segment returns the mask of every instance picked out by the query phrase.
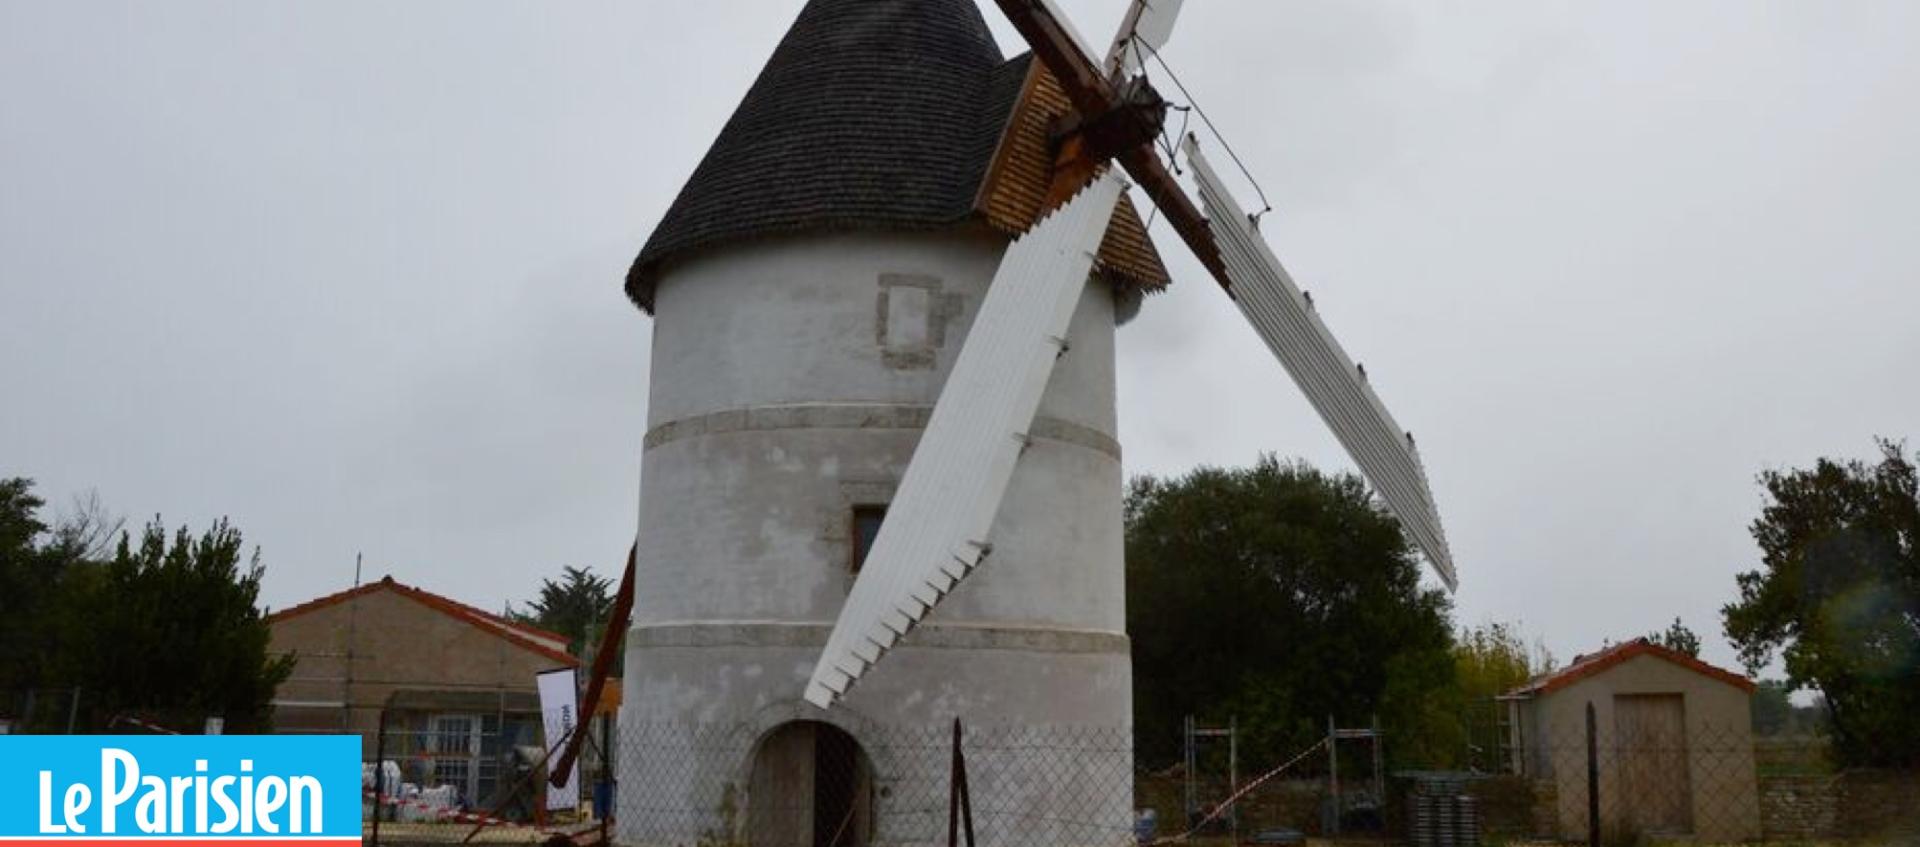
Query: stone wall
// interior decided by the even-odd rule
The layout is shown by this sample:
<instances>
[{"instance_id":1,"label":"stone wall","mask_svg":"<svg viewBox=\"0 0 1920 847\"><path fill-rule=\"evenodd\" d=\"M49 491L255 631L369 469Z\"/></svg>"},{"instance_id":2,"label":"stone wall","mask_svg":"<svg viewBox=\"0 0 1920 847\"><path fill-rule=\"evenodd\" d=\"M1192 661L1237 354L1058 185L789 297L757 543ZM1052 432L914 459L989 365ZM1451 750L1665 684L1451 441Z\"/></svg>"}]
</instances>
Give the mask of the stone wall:
<instances>
[{"instance_id":1,"label":"stone wall","mask_svg":"<svg viewBox=\"0 0 1920 847\"><path fill-rule=\"evenodd\" d=\"M1837 807L1835 815L1836 836L1885 839L1908 844L1920 841L1920 772L1850 771L1838 777Z\"/></svg>"},{"instance_id":2,"label":"stone wall","mask_svg":"<svg viewBox=\"0 0 1920 847\"><path fill-rule=\"evenodd\" d=\"M1827 839L1893 839L1893 843L1910 843L1920 839L1920 773L1865 770L1855 770L1838 774L1762 776L1760 780L1762 830L1767 841L1809 841Z\"/></svg>"},{"instance_id":3,"label":"stone wall","mask_svg":"<svg viewBox=\"0 0 1920 847\"><path fill-rule=\"evenodd\" d=\"M1532 818L1533 828L1530 835L1544 835L1551 834L1557 821L1558 795L1557 781L1551 780L1536 780L1531 780L1535 794Z\"/></svg>"},{"instance_id":4,"label":"stone wall","mask_svg":"<svg viewBox=\"0 0 1920 847\"><path fill-rule=\"evenodd\" d=\"M1766 842L1800 842L1857 841L1870 844L1920 845L1920 772L1858 770L1832 774L1763 775L1759 779L1759 830ZM1556 781L1503 776L1470 782L1468 792L1480 801L1484 832L1490 842L1529 838L1569 838L1575 835L1560 831ZM1320 832L1318 809L1325 783L1317 780L1278 782L1251 795L1243 805L1243 830L1287 825L1312 835ZM1161 834L1178 831L1180 783L1177 777L1144 777L1139 786L1141 807L1156 807L1161 813ZM1388 815L1389 831L1399 831L1403 822L1397 814Z\"/></svg>"},{"instance_id":5,"label":"stone wall","mask_svg":"<svg viewBox=\"0 0 1920 847\"><path fill-rule=\"evenodd\" d=\"M1832 775L1761 776L1760 781L1760 806L1762 818L1762 831L1769 840L1810 840L1834 832L1840 778Z\"/></svg>"},{"instance_id":6,"label":"stone wall","mask_svg":"<svg viewBox=\"0 0 1920 847\"><path fill-rule=\"evenodd\" d=\"M1857 770L1834 774L1763 775L1759 779L1759 831L1767 842L1818 842L1834 840L1863 840L1868 843L1920 844L1920 772ZM1556 786L1553 780L1522 781L1509 776L1478 782L1469 790L1482 799L1486 832L1489 836L1566 838L1577 836L1558 829ZM1530 791L1530 806L1516 799L1515 791Z\"/></svg>"},{"instance_id":7,"label":"stone wall","mask_svg":"<svg viewBox=\"0 0 1920 847\"><path fill-rule=\"evenodd\" d=\"M1494 840L1528 837L1545 832L1552 822L1554 785L1551 781L1538 781L1518 776L1496 776L1468 783L1467 793L1476 799L1483 832Z\"/></svg>"}]
</instances>

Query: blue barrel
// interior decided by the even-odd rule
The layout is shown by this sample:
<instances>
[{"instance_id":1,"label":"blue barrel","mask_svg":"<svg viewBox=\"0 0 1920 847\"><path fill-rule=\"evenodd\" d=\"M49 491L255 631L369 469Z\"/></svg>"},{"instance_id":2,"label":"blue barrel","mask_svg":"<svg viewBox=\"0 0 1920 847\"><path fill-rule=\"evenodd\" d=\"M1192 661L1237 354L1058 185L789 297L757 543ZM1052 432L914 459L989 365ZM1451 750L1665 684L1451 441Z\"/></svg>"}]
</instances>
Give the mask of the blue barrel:
<instances>
[{"instance_id":1,"label":"blue barrel","mask_svg":"<svg viewBox=\"0 0 1920 847\"><path fill-rule=\"evenodd\" d=\"M596 783L592 800L592 810L596 820L605 820L610 818L614 807L615 784L609 780L603 780Z\"/></svg>"}]
</instances>

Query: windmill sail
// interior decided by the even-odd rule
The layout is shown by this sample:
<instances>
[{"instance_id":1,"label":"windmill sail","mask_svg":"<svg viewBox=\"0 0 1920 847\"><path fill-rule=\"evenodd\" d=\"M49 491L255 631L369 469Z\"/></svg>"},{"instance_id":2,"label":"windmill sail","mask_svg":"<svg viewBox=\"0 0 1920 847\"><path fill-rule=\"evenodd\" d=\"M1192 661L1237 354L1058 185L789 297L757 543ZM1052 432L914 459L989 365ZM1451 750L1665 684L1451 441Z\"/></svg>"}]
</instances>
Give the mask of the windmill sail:
<instances>
[{"instance_id":1,"label":"windmill sail","mask_svg":"<svg viewBox=\"0 0 1920 847\"><path fill-rule=\"evenodd\" d=\"M1457 578L1444 532L1413 438L1398 426L1366 381L1365 373L1348 357L1238 204L1190 138L1185 143L1212 234L1217 242L1236 304L1378 492L1405 531L1450 589L1457 587Z\"/></svg>"},{"instance_id":2,"label":"windmill sail","mask_svg":"<svg viewBox=\"0 0 1920 847\"><path fill-rule=\"evenodd\" d=\"M987 537L1064 340L1070 320L1125 183L1113 169L1010 245L983 301L877 535L807 686L805 699L824 709L845 692L984 558L989 548Z\"/></svg>"},{"instance_id":3,"label":"windmill sail","mask_svg":"<svg viewBox=\"0 0 1920 847\"><path fill-rule=\"evenodd\" d=\"M1107 69L1109 75L1130 76L1140 72L1145 52L1158 50L1166 44L1170 37L1184 0L1134 0L1108 54Z\"/></svg>"}]
</instances>

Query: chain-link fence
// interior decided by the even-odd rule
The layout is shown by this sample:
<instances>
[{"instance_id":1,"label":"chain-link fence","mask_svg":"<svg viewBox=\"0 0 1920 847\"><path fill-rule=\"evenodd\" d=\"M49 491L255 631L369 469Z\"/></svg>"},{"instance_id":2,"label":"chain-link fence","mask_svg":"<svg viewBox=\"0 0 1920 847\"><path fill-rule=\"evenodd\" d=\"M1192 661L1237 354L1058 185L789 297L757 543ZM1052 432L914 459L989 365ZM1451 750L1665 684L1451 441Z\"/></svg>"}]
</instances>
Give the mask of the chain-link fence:
<instances>
[{"instance_id":1,"label":"chain-link fence","mask_svg":"<svg viewBox=\"0 0 1920 847\"><path fill-rule=\"evenodd\" d=\"M933 845L971 824L978 845L1115 845L1177 837L1259 843L1288 835L1374 834L1414 845L1471 845L1533 838L1585 843L1596 822L1602 843L1623 844L1678 838L1701 843L1816 842L1920 844L1920 773L1847 769L1837 766L1821 736L1755 736L1748 726L1641 716L1578 724L1517 740L1494 761L1499 772L1393 772L1376 779L1368 749L1343 746L1337 769L1325 741L1285 763L1235 761L1224 744L1186 766L1137 773L1127 728L967 726L957 751L951 725L841 727L811 720L778 725L589 723L576 808L548 812L543 792L545 752L536 713L524 708L437 702L389 707L368 745L363 778L366 829L383 843L547 842L557 835L631 845ZM0 695L0 717L9 732L59 733L87 719L83 691L53 689ZM116 714L110 732L203 732L204 717Z\"/></svg>"},{"instance_id":2,"label":"chain-link fence","mask_svg":"<svg viewBox=\"0 0 1920 847\"><path fill-rule=\"evenodd\" d=\"M410 722L390 713L381 751L364 764L366 837L388 845L459 842L545 842L560 834L586 843L605 837L624 845L945 845L952 834L977 845L1118 845L1135 842L1134 787L1131 736L1126 728L1050 727L967 727L957 746L953 725L860 727L857 735L825 722L797 721L770 728L741 724L644 724L601 728L589 737L581 772L583 800L578 811L545 812L542 802L544 754L537 745L504 755L487 742L490 727Z\"/></svg>"},{"instance_id":3,"label":"chain-link fence","mask_svg":"<svg viewBox=\"0 0 1920 847\"><path fill-rule=\"evenodd\" d=\"M1847 769L1833 763L1826 739L1816 736L1755 736L1745 724L1631 722L1596 727L1591 758L1584 726L1565 727L1515 746L1494 771L1392 769L1377 783L1362 758L1342 753L1337 780L1324 743L1308 750L1270 779L1247 788L1268 765L1240 763L1237 787L1229 782L1226 762L1201 760L1192 781L1181 765L1137 775L1136 806L1159 812L1159 835L1178 834L1237 791L1239 798L1228 813L1214 815L1194 836L1238 843L1283 843L1295 838L1346 836L1383 838L1420 847L1447 845L1453 847L1531 841L1585 843L1595 816L1603 844L1793 842L1920 845L1920 772ZM1197 786L1198 804L1188 802L1189 786Z\"/></svg>"},{"instance_id":4,"label":"chain-link fence","mask_svg":"<svg viewBox=\"0 0 1920 847\"><path fill-rule=\"evenodd\" d=\"M957 759L952 725L862 727L856 735L825 722L799 721L768 729L736 724L650 724L622 727L618 756L624 763L615 830L622 845L726 844L809 845L931 845L948 843L949 828L971 828L973 843L984 845L1121 845L1134 841L1132 744L1127 728L1047 726L1008 727L966 726Z\"/></svg>"},{"instance_id":5,"label":"chain-link fence","mask_svg":"<svg viewBox=\"0 0 1920 847\"><path fill-rule=\"evenodd\" d=\"M1774 842L1920 843L1920 775L1835 769L1820 738L1754 738L1746 726L1618 726L1595 733L1591 749L1583 727L1566 728L1522 745L1506 760L1510 773L1397 771L1375 778L1364 750L1334 762L1324 741L1281 763L1195 761L1201 772L1190 782L1182 767L1136 773L1130 733L1122 728L967 726L957 746L952 725L842 727L800 720L770 727L744 724L635 724L598 735L613 738L603 758L589 744L580 813L543 813L535 807L538 758L501 771L490 805L472 802L473 766L449 764L472 754L448 742L446 728L398 730L410 738L389 755L392 802L383 807L381 842L391 843L458 842L479 827L477 840L540 842L562 833L584 842L604 837L623 845L945 845L951 830L962 844L969 825L977 845L1114 845L1187 840L1210 843L1290 843L1289 838L1346 835L1454 847L1534 839L1585 842L1594 817L1604 844L1676 840L1720 844ZM525 802L500 803L516 785L527 792Z\"/></svg>"},{"instance_id":6,"label":"chain-link fence","mask_svg":"<svg viewBox=\"0 0 1920 847\"><path fill-rule=\"evenodd\" d=\"M1856 839L1879 843L1920 842L1920 773L1842 770L1831 761L1826 740L1817 737L1755 738L1747 725L1718 725L1677 720L1619 721L1609 725L1563 727L1526 746L1519 761L1520 777L1529 785L1534 802L1530 834L1586 842L1597 825L1601 843L1626 844L1676 836L1706 843Z\"/></svg>"},{"instance_id":7,"label":"chain-link fence","mask_svg":"<svg viewBox=\"0 0 1920 847\"><path fill-rule=\"evenodd\" d=\"M14 691L0 691L0 734L50 734L75 732L80 729L83 717L81 713L82 691L78 688L36 689Z\"/></svg>"},{"instance_id":8,"label":"chain-link fence","mask_svg":"<svg viewBox=\"0 0 1920 847\"><path fill-rule=\"evenodd\" d=\"M431 698L394 698L381 712L377 729L362 744L363 831L366 841L383 844L456 843L471 840L493 842L543 842L557 834L570 836L598 830L611 811L612 762L602 751L609 749L614 725L609 716L589 723L570 803L550 811L545 778L547 755L537 712L510 699L442 696Z\"/></svg>"},{"instance_id":9,"label":"chain-link fence","mask_svg":"<svg viewBox=\"0 0 1920 847\"><path fill-rule=\"evenodd\" d=\"M190 735L258 731L254 726L230 726L224 719L201 708L183 707L161 708L131 708L107 703L81 686L0 691L0 734L92 734L96 733Z\"/></svg>"},{"instance_id":10,"label":"chain-link fence","mask_svg":"<svg viewBox=\"0 0 1920 847\"><path fill-rule=\"evenodd\" d=\"M1691 836L1714 842L1753 841L1760 837L1759 794L1752 739L1747 728L1684 723L1678 720L1597 726L1590 739L1585 726L1558 727L1526 756L1526 774L1554 786L1553 824L1562 837L1587 840L1590 828L1597 823L1603 842L1634 842L1645 836Z\"/></svg>"}]
</instances>

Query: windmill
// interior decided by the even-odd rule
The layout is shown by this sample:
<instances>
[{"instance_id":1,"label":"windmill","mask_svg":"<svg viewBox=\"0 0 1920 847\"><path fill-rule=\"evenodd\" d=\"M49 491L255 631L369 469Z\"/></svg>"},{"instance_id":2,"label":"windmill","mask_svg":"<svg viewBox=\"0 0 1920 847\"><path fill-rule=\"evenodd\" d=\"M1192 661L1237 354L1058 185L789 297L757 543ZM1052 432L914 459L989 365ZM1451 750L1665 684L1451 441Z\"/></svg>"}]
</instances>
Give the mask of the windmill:
<instances>
[{"instance_id":1,"label":"windmill","mask_svg":"<svg viewBox=\"0 0 1920 847\"><path fill-rule=\"evenodd\" d=\"M1254 218L1236 201L1191 135L1182 141L1205 212L1196 206L1162 161L1153 143L1162 134L1168 104L1139 72L1143 54L1160 49L1171 34L1182 0L1135 0L1103 61L1098 62L1051 0L995 0L1073 104L1073 116L1062 126L1051 195L1071 198L1008 248L869 553L805 690L806 700L825 709L841 698L993 551L990 530L1065 337L1077 289L1089 272L1125 186L1120 171L1131 175L1277 358L1450 589L1457 583L1451 556L1413 437L1397 425L1369 386L1363 369L1349 358L1260 235Z\"/></svg>"},{"instance_id":2,"label":"windmill","mask_svg":"<svg viewBox=\"0 0 1920 847\"><path fill-rule=\"evenodd\" d=\"M1199 192L1190 196L1155 150L1168 105L1140 74L1140 61L1170 35L1178 2L1134 3L1121 36L1098 60L1048 3L997 0L1033 51L1003 57L975 0L809 0L635 259L624 289L654 323L637 541L622 596L632 596L620 709L620 843L667 844L751 834L754 843L936 843L943 828L919 802L948 785L944 746L913 742L960 716L976 729L1058 730L1056 760L968 759L980 785L1001 786L1001 825L1048 843L1089 843L1126 830L1131 816L1132 665L1125 630L1121 452L1116 436L1115 333L1169 277L1128 190L1128 175L1249 318L1449 584L1452 568L1416 453L1266 248L1194 142L1185 146ZM1073 822L1098 821L1096 840Z\"/></svg>"}]
</instances>

